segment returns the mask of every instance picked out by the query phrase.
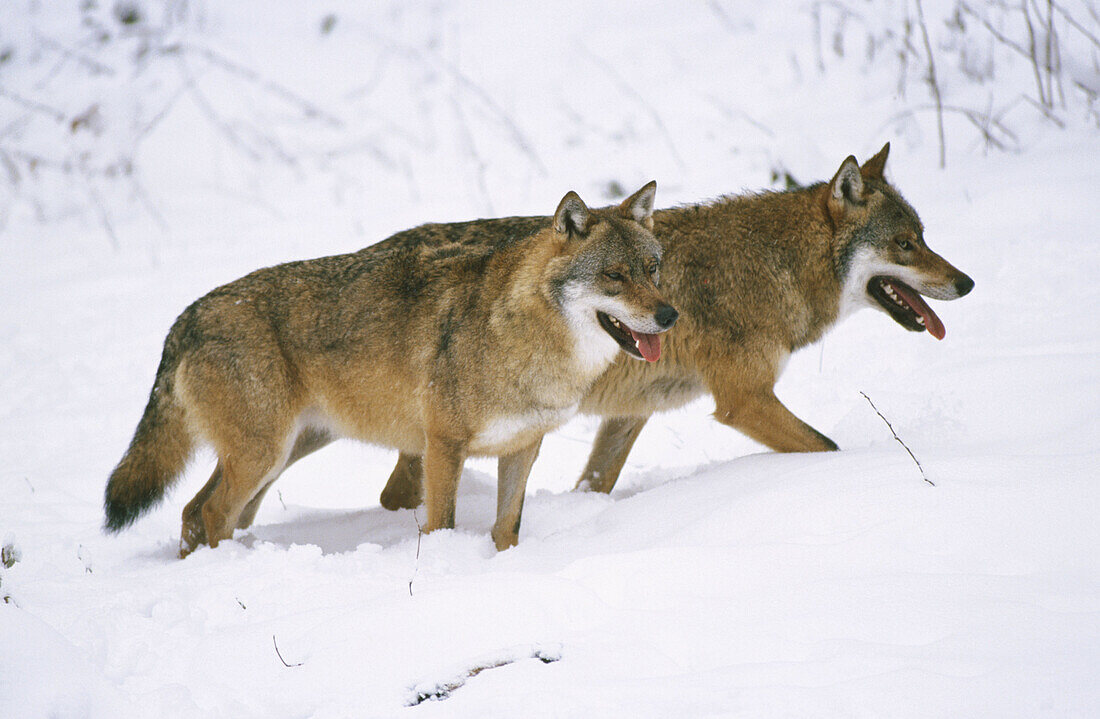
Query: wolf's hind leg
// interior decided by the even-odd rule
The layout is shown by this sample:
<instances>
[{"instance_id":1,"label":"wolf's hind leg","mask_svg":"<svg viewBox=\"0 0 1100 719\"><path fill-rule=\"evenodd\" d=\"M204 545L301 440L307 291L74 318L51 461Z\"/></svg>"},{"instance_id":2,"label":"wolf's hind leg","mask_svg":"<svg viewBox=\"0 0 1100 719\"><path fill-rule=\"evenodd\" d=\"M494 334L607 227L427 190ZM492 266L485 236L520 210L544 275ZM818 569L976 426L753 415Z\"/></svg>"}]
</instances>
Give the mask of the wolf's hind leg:
<instances>
[{"instance_id":1,"label":"wolf's hind leg","mask_svg":"<svg viewBox=\"0 0 1100 719\"><path fill-rule=\"evenodd\" d=\"M502 551L517 544L527 481L533 464L538 455L542 440L541 436L537 441L528 447L512 454L500 457L498 461L498 495L496 521L492 530L492 537L498 551Z\"/></svg>"},{"instance_id":2,"label":"wolf's hind leg","mask_svg":"<svg viewBox=\"0 0 1100 719\"><path fill-rule=\"evenodd\" d=\"M222 474L222 466L219 460L210 478L207 482L184 508L182 515L182 522L179 554L180 558L185 557L201 545L207 542L206 530L202 515L202 508L220 483Z\"/></svg>"},{"instance_id":3,"label":"wolf's hind leg","mask_svg":"<svg viewBox=\"0 0 1100 719\"><path fill-rule=\"evenodd\" d=\"M219 461L209 480L186 506L183 512L180 546L180 556L185 557L200 545L206 543L207 537L202 512L202 508L212 495L222 479L222 465ZM264 486L248 503L242 511L236 525L237 529L247 529L252 523L264 496L283 471L296 461L328 445L335 438L322 430L307 428L300 433L282 470Z\"/></svg>"},{"instance_id":4,"label":"wolf's hind leg","mask_svg":"<svg viewBox=\"0 0 1100 719\"><path fill-rule=\"evenodd\" d=\"M326 431L307 427L299 435L283 468L269 481L258 492L248 503L242 511L236 526L239 529L246 529L251 526L260 505L265 495L282 473L298 460L330 444L335 438Z\"/></svg>"},{"instance_id":5,"label":"wolf's hind leg","mask_svg":"<svg viewBox=\"0 0 1100 719\"><path fill-rule=\"evenodd\" d=\"M219 453L219 463L222 469L221 478L204 504L201 511L208 544L215 548L221 540L231 539L243 511L250 501L285 468L287 454L276 441L264 445L254 454L246 452Z\"/></svg>"},{"instance_id":6,"label":"wolf's hind leg","mask_svg":"<svg viewBox=\"0 0 1100 719\"><path fill-rule=\"evenodd\" d=\"M410 454L401 451L396 465L381 493L380 502L384 508L391 511L403 508L410 509L417 507L422 501L423 462L420 455Z\"/></svg>"},{"instance_id":7,"label":"wolf's hind leg","mask_svg":"<svg viewBox=\"0 0 1100 719\"><path fill-rule=\"evenodd\" d=\"M838 450L837 445L830 439L797 417L778 400L769 388L765 391L742 395L731 399L716 394L716 409L714 415L718 421L734 428L777 452L816 452Z\"/></svg>"},{"instance_id":8,"label":"wolf's hind leg","mask_svg":"<svg viewBox=\"0 0 1100 719\"><path fill-rule=\"evenodd\" d=\"M614 486L633 445L649 417L612 417L604 419L599 429L588 461L573 491L592 491L609 493Z\"/></svg>"}]
</instances>

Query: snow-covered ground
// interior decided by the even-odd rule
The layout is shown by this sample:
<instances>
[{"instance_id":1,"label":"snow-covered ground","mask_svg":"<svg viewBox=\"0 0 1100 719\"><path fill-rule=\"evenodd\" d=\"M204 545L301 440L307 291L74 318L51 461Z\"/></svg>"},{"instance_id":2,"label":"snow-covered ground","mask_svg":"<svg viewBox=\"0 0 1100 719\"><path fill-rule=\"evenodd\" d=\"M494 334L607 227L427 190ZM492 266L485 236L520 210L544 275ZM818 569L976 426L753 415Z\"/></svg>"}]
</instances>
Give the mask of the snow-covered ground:
<instances>
[{"instance_id":1,"label":"snow-covered ground","mask_svg":"<svg viewBox=\"0 0 1100 719\"><path fill-rule=\"evenodd\" d=\"M841 17L830 3L544 3L530 7L508 2L274 4L174 2L176 27L158 40L178 47L134 71L130 58L141 39L118 40L116 57L80 41L77 4L6 3L0 10L0 45L21 51L0 64L0 151L87 160L62 171L42 162L0 192L0 541L18 556L0 576L0 717L372 717L405 716L1100 717L1100 410L1099 239L1100 131L1068 79L1056 124L1020 96L1036 94L1030 65L1006 50L975 40L971 60L994 50L995 74L979 83L959 66L959 41L943 24L954 2L925 2L946 104L995 112L1012 136L986 125L1009 151L992 149L962 112L946 114L946 169L939 169L935 116L915 58L901 96L896 58L868 55L866 38L900 25L898 3L847 3L862 13ZM488 534L496 502L492 461L470 462L460 488L457 529L419 537L413 511L385 512L377 501L396 454L345 441L288 470L250 530L217 548L176 560L180 511L213 467L204 454L161 506L117 538L100 534L102 489L141 415L167 327L187 302L261 265L357 249L415 223L548 212L571 187L594 205L656 177L661 207L771 185L777 169L806 182L830 177L848 153L864 160L891 140L887 173L922 215L929 244L977 281L970 297L935 305L948 330L944 342L903 331L881 312L861 312L794 357L776 391L791 409L845 448L830 455L775 455L712 420L709 399L650 421L611 496L572 493L598 420L580 417L549 437L534 469L518 547L497 555ZM135 169L127 179L81 170L123 155ZM932 487L859 392L867 393L924 466ZM99 118L71 131L41 107L80 117L94 103ZM1095 35L1098 23L1079 4L1070 7ZM135 4L159 23L162 3ZM94 19L111 28L111 5Z\"/></svg>"}]
</instances>

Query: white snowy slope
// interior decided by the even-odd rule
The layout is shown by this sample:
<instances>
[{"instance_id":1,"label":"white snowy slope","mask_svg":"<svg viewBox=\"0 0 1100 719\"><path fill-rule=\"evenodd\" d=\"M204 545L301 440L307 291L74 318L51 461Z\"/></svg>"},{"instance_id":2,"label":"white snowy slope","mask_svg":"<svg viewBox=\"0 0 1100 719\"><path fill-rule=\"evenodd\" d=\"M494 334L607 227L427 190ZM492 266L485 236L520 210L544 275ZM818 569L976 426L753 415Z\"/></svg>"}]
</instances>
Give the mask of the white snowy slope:
<instances>
[{"instance_id":1,"label":"white snowy slope","mask_svg":"<svg viewBox=\"0 0 1100 719\"><path fill-rule=\"evenodd\" d=\"M16 560L0 573L0 717L267 717L1091 717L1100 715L1100 346L1097 211L1100 188L1100 131L1078 84L1095 80L1096 49L1063 25L1064 103L1040 112L1031 65L978 31L948 25L955 2L923 3L946 105L983 112L997 150L964 112L946 112L946 169L939 169L936 115L915 54L903 83L888 41L912 3L635 3L602 9L589 3L275 4L138 2L140 26L96 41L92 29L118 26L116 6L11 2L0 13L0 96L0 300L0 540ZM569 188L596 205L656 177L660 207L771 186L775 170L805 182L828 179L848 154L864 159L891 140L887 175L922 215L929 245L977 281L969 297L935 306L948 331L944 341L904 331L881 312L861 311L792 359L776 391L794 412L837 441L842 453L775 455L712 420L709 399L650 421L611 496L571 493L599 420L581 416L548 438L532 475L518 547L496 554L489 536L495 501L494 462L471 461L461 481L457 529L419 537L413 511L387 512L377 502L396 453L345 441L303 460L279 481L249 532L176 560L180 509L209 476L214 460L204 453L160 506L117 537L100 533L102 491L142 412L168 326L190 300L257 267L356 249L417 223L509 214L548 214ZM860 393L867 394L918 459L932 486ZM127 157L133 172L112 178L100 168ZM1099 36L1084 4L1065 8Z\"/></svg>"}]
</instances>

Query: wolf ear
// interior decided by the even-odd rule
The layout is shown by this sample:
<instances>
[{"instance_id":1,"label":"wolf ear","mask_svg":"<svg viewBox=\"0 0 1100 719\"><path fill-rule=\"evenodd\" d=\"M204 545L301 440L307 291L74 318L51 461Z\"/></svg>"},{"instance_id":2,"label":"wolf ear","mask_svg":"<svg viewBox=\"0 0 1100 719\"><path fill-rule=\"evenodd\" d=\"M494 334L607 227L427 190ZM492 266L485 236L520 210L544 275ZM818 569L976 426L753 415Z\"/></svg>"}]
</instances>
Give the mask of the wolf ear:
<instances>
[{"instance_id":1,"label":"wolf ear","mask_svg":"<svg viewBox=\"0 0 1100 719\"><path fill-rule=\"evenodd\" d=\"M890 143L888 141L879 152L864 163L860 169L861 175L866 179L885 180L884 175L884 170L890 147Z\"/></svg>"},{"instance_id":2,"label":"wolf ear","mask_svg":"<svg viewBox=\"0 0 1100 719\"><path fill-rule=\"evenodd\" d=\"M651 230L653 229L653 221L652 216L656 187L656 181L653 179L619 205L619 212L624 218L633 220Z\"/></svg>"},{"instance_id":3,"label":"wolf ear","mask_svg":"<svg viewBox=\"0 0 1100 719\"><path fill-rule=\"evenodd\" d=\"M845 159L840 168L830 183L829 188L828 207L835 220L839 220L847 210L854 206L863 204L863 198L864 186L859 167L853 155Z\"/></svg>"},{"instance_id":4,"label":"wolf ear","mask_svg":"<svg viewBox=\"0 0 1100 719\"><path fill-rule=\"evenodd\" d=\"M590 214L588 209L584 202L574 191L570 191L561 200L554 214L554 230L561 233L582 235L586 233Z\"/></svg>"}]
</instances>

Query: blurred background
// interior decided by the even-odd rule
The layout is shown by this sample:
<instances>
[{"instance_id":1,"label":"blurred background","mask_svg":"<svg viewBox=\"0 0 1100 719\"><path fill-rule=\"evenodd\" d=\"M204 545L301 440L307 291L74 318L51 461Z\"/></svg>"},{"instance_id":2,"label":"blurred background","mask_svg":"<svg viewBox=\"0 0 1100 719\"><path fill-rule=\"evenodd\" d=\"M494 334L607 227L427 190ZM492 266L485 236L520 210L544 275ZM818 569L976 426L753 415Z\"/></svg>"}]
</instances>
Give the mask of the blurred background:
<instances>
[{"instance_id":1,"label":"blurred background","mask_svg":"<svg viewBox=\"0 0 1100 719\"><path fill-rule=\"evenodd\" d=\"M208 229L226 237L253 223L309 223L318 253L374 242L395 230L426 221L550 211L566 189L576 189L590 203L611 202L656 177L662 205L732 192L825 179L848 153L864 159L889 139L905 167L968 164L991 153L1022 154L1051 132L1098 129L1100 22L1095 4L1084 0L1002 2L998 0L777 0L766 7L729 1L608 3L419 2L219 3L200 0L9 0L0 7L0 229L7 244L27 235L88 232L116 249L144 249L154 258L162 247L194 243L193 234Z\"/></svg>"}]
</instances>

